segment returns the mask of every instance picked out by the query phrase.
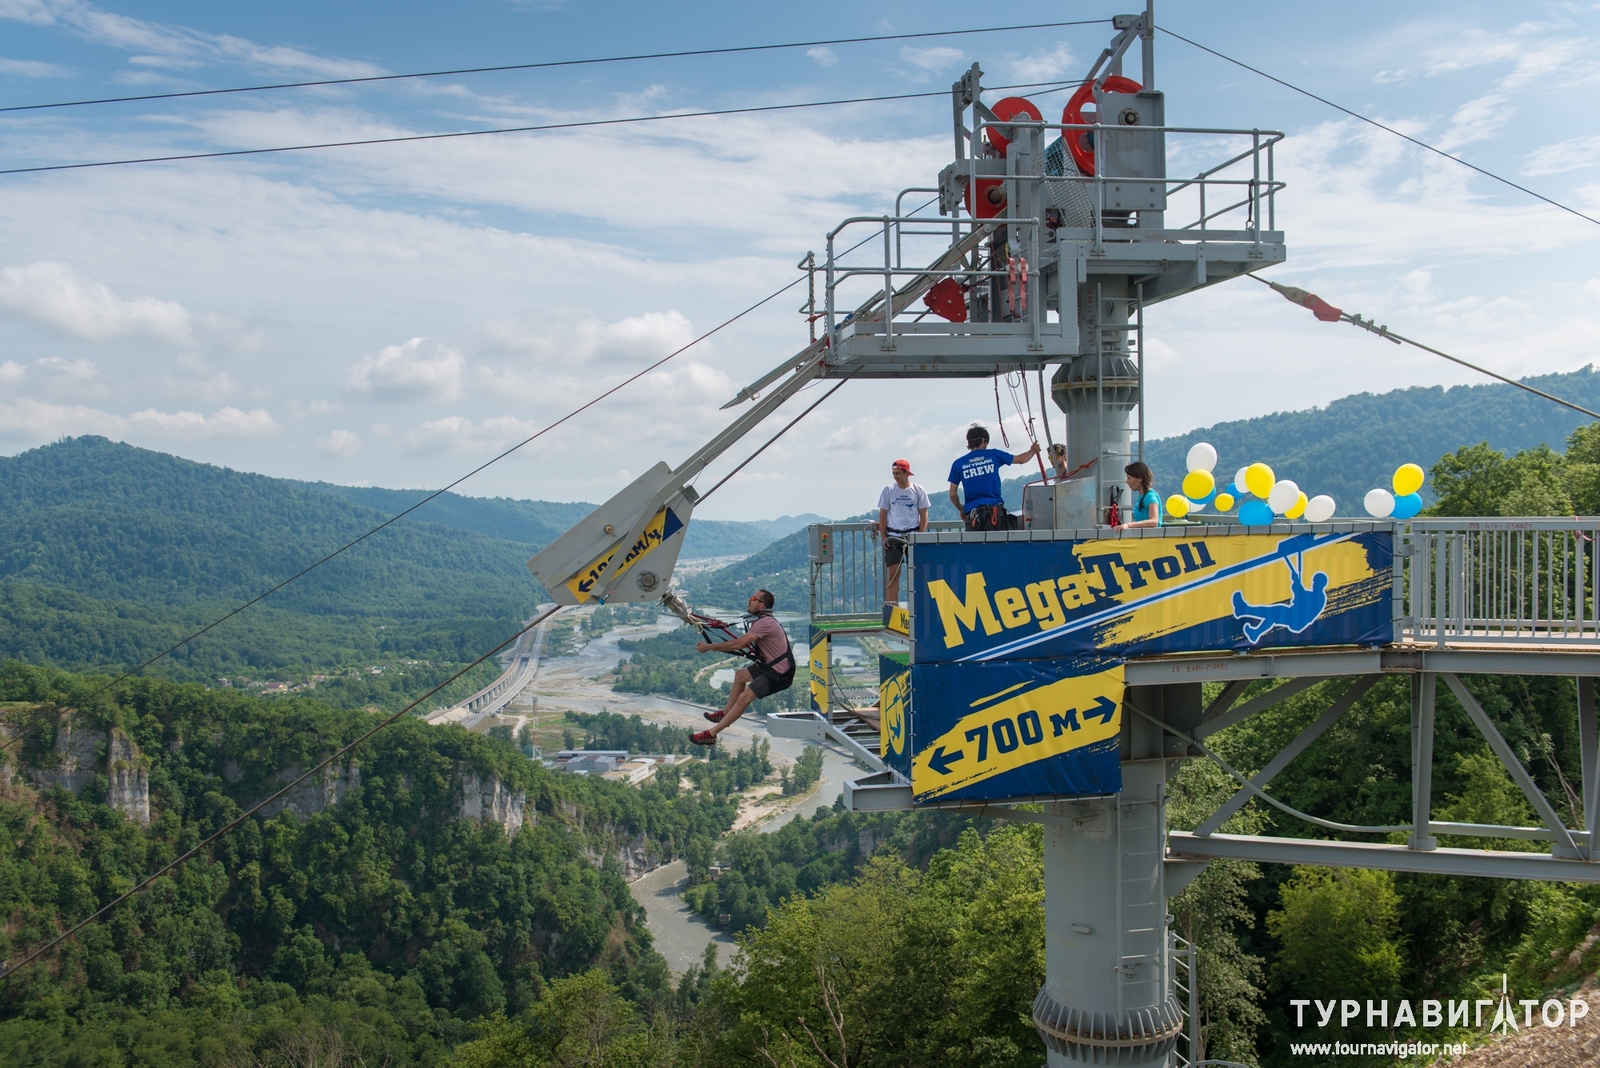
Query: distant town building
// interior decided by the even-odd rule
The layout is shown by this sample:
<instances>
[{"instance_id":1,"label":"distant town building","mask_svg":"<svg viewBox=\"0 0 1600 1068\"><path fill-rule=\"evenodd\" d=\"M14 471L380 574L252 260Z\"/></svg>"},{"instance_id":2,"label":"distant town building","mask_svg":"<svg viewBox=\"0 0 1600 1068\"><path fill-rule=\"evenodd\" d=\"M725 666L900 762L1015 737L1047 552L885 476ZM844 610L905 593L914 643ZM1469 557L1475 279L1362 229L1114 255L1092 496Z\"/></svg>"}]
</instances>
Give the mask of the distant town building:
<instances>
[{"instance_id":1,"label":"distant town building","mask_svg":"<svg viewBox=\"0 0 1600 1068\"><path fill-rule=\"evenodd\" d=\"M676 754L645 754L631 755L627 750L561 750L556 754L553 766L558 770L577 775L592 775L636 785L649 779L663 766L671 766L690 758Z\"/></svg>"}]
</instances>

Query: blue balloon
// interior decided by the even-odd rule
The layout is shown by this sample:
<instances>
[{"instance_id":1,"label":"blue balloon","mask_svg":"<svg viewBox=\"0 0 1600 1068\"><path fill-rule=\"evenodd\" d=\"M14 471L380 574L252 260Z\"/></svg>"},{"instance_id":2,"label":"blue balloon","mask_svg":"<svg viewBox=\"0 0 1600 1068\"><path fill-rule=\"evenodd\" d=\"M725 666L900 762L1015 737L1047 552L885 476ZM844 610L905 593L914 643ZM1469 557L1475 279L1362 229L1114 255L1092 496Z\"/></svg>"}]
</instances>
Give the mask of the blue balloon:
<instances>
[{"instance_id":1,"label":"blue balloon","mask_svg":"<svg viewBox=\"0 0 1600 1068\"><path fill-rule=\"evenodd\" d=\"M1274 514L1271 507L1264 501L1258 500L1247 500L1240 506L1238 515L1240 523L1247 526L1261 526L1270 525L1274 519Z\"/></svg>"},{"instance_id":2,"label":"blue balloon","mask_svg":"<svg viewBox=\"0 0 1600 1068\"><path fill-rule=\"evenodd\" d=\"M1395 519L1408 519L1417 516L1424 505L1418 493L1395 496L1395 502L1391 517Z\"/></svg>"},{"instance_id":3,"label":"blue balloon","mask_svg":"<svg viewBox=\"0 0 1600 1068\"><path fill-rule=\"evenodd\" d=\"M1248 496L1248 492L1242 490L1234 483L1231 482L1221 491L1237 499Z\"/></svg>"}]
</instances>

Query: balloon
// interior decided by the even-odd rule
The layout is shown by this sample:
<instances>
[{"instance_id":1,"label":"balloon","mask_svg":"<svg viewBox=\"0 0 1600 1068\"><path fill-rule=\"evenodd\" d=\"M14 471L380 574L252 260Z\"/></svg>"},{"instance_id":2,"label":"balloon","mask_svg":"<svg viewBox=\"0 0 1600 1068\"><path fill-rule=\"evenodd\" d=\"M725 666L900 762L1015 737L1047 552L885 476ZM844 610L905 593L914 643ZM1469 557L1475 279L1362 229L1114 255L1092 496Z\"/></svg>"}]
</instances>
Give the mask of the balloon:
<instances>
[{"instance_id":1,"label":"balloon","mask_svg":"<svg viewBox=\"0 0 1600 1068\"><path fill-rule=\"evenodd\" d=\"M1233 482L1224 487L1221 492L1236 498L1245 494L1239 487L1239 483Z\"/></svg>"},{"instance_id":2,"label":"balloon","mask_svg":"<svg viewBox=\"0 0 1600 1068\"><path fill-rule=\"evenodd\" d=\"M1187 454L1186 463L1188 472L1204 471L1208 473L1213 471L1218 459L1216 449L1208 443L1200 442L1191 447Z\"/></svg>"},{"instance_id":3,"label":"balloon","mask_svg":"<svg viewBox=\"0 0 1600 1068\"><path fill-rule=\"evenodd\" d=\"M1266 497L1267 501L1273 512L1280 514L1285 514L1290 510L1300 497L1300 489L1294 481L1285 479L1275 483Z\"/></svg>"},{"instance_id":4,"label":"balloon","mask_svg":"<svg viewBox=\"0 0 1600 1068\"><path fill-rule=\"evenodd\" d=\"M1248 492L1247 474L1249 469L1248 467L1241 467L1236 473L1233 484L1237 488L1234 494L1236 497Z\"/></svg>"},{"instance_id":5,"label":"balloon","mask_svg":"<svg viewBox=\"0 0 1600 1068\"><path fill-rule=\"evenodd\" d=\"M1192 470L1183 478L1182 487L1184 495L1193 500L1206 498L1215 490L1215 480L1208 470Z\"/></svg>"},{"instance_id":6,"label":"balloon","mask_svg":"<svg viewBox=\"0 0 1600 1068\"><path fill-rule=\"evenodd\" d=\"M1425 475L1421 467L1413 463L1407 463L1400 466L1393 475L1392 483L1395 495L1399 497L1416 494L1424 483Z\"/></svg>"},{"instance_id":7,"label":"balloon","mask_svg":"<svg viewBox=\"0 0 1600 1068\"><path fill-rule=\"evenodd\" d=\"M1284 517L1291 520L1300 518L1303 514L1308 504L1308 500L1306 495L1303 491L1297 492L1297 499L1284 513Z\"/></svg>"},{"instance_id":8,"label":"balloon","mask_svg":"<svg viewBox=\"0 0 1600 1068\"><path fill-rule=\"evenodd\" d=\"M1395 497L1391 516L1396 519L1409 519L1417 515L1422 508L1422 501L1418 493L1410 493Z\"/></svg>"},{"instance_id":9,"label":"balloon","mask_svg":"<svg viewBox=\"0 0 1600 1068\"><path fill-rule=\"evenodd\" d=\"M1319 495L1307 501L1304 516L1306 522L1317 523L1325 522L1333 516L1337 505L1331 496Z\"/></svg>"},{"instance_id":10,"label":"balloon","mask_svg":"<svg viewBox=\"0 0 1600 1068\"><path fill-rule=\"evenodd\" d=\"M1387 518L1392 514L1396 503L1392 494L1381 488L1375 488L1367 492L1364 498L1364 506L1368 514L1376 518Z\"/></svg>"},{"instance_id":11,"label":"balloon","mask_svg":"<svg viewBox=\"0 0 1600 1068\"><path fill-rule=\"evenodd\" d=\"M1219 512L1225 512L1230 511L1233 507L1236 499L1232 493L1224 492L1217 495L1215 499L1215 506Z\"/></svg>"},{"instance_id":12,"label":"balloon","mask_svg":"<svg viewBox=\"0 0 1600 1068\"><path fill-rule=\"evenodd\" d=\"M1273 521L1273 513L1271 508L1265 501L1257 500L1250 500L1241 505L1239 509L1239 520L1241 524L1248 526L1263 526L1270 525Z\"/></svg>"},{"instance_id":13,"label":"balloon","mask_svg":"<svg viewBox=\"0 0 1600 1068\"><path fill-rule=\"evenodd\" d=\"M1175 518L1182 518L1190 511L1190 505L1187 499L1180 495L1175 494L1168 498L1166 504L1167 513Z\"/></svg>"},{"instance_id":14,"label":"balloon","mask_svg":"<svg viewBox=\"0 0 1600 1068\"><path fill-rule=\"evenodd\" d=\"M1264 463L1257 462L1249 466L1245 473L1244 484L1251 494L1258 498L1265 500L1269 495L1276 481L1274 473L1270 467Z\"/></svg>"}]
</instances>

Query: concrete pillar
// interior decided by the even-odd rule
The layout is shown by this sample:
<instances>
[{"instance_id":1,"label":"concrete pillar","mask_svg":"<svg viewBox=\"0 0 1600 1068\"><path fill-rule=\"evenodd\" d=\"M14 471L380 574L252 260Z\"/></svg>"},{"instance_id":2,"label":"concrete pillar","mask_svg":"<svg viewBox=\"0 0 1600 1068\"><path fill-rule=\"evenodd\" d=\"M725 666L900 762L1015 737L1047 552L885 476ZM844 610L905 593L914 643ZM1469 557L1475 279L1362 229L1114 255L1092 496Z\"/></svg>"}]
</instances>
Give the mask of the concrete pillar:
<instances>
[{"instance_id":1,"label":"concrete pillar","mask_svg":"<svg viewBox=\"0 0 1600 1068\"><path fill-rule=\"evenodd\" d=\"M1046 1045L1051 1068L1088 1063L1122 1065L1165 1063L1184 1028L1183 1012L1174 994L1168 943L1168 914L1164 871L1166 778L1176 764L1160 729L1123 709L1123 790L1116 796L1048 803L1044 864L1047 979L1034 1004L1033 1018ZM1127 700L1176 726L1199 715L1199 686L1187 685L1131 688Z\"/></svg>"}]
</instances>

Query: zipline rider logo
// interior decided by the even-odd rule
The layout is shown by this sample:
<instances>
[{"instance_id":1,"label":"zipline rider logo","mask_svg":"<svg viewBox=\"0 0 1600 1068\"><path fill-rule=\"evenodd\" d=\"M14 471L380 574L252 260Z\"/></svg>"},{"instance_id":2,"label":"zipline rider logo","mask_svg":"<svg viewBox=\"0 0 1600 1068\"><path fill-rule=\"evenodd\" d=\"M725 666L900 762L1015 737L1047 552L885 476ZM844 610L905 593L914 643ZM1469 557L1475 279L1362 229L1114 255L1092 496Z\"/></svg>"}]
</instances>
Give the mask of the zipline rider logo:
<instances>
[{"instance_id":1,"label":"zipline rider logo","mask_svg":"<svg viewBox=\"0 0 1600 1068\"><path fill-rule=\"evenodd\" d=\"M1126 656L1306 645L1380 644L1392 638L1392 534L1388 531L1331 531L1291 535L1233 534L1193 538L1164 537L1084 540L941 542L914 545L914 659L918 663L1030 659L1108 651Z\"/></svg>"},{"instance_id":2,"label":"zipline rider logo","mask_svg":"<svg viewBox=\"0 0 1600 1068\"><path fill-rule=\"evenodd\" d=\"M619 566L619 571L624 571L682 529L684 524L671 508L664 508L654 516L641 535L627 550ZM601 582L620 547L608 551L566 584L578 603L582 604L590 599L591 591Z\"/></svg>"}]
</instances>

